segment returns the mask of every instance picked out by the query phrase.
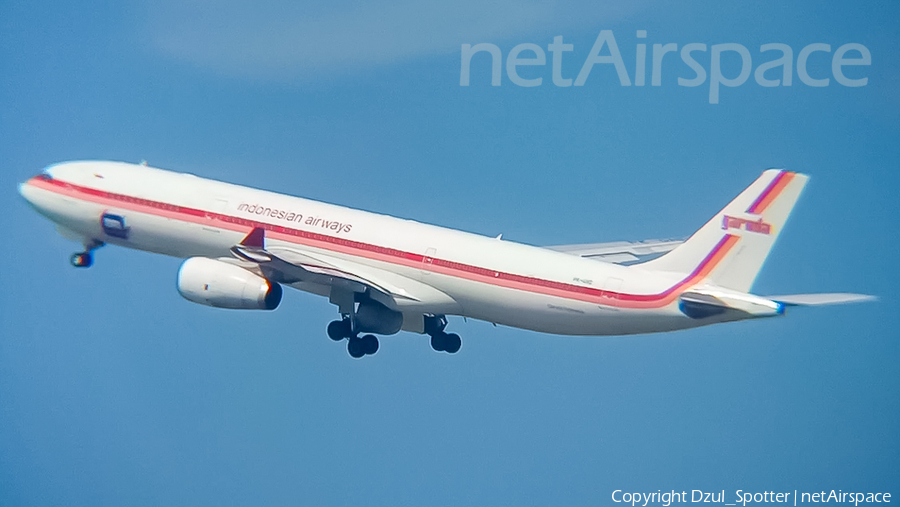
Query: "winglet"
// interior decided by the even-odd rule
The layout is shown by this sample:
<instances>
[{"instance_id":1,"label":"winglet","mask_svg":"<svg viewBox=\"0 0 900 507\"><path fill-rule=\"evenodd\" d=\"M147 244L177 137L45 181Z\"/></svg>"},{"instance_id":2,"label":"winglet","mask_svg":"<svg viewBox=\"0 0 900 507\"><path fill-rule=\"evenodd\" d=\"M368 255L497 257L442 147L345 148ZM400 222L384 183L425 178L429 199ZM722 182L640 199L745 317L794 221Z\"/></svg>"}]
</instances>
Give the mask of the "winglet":
<instances>
[{"instance_id":1,"label":"winglet","mask_svg":"<svg viewBox=\"0 0 900 507\"><path fill-rule=\"evenodd\" d=\"M265 249L265 229L256 226L240 243L240 245L248 247L254 248Z\"/></svg>"}]
</instances>

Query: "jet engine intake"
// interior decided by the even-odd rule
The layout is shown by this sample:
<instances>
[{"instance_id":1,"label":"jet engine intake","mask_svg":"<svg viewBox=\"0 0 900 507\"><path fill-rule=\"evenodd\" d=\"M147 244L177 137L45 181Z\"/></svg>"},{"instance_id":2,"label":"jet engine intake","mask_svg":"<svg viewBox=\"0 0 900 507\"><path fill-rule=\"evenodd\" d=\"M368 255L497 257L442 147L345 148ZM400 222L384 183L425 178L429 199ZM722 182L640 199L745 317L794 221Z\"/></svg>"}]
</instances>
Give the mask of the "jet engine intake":
<instances>
[{"instance_id":1,"label":"jet engine intake","mask_svg":"<svg viewBox=\"0 0 900 507\"><path fill-rule=\"evenodd\" d=\"M203 257L193 257L184 261L179 269L177 279L177 288L182 297L190 301L207 306L230 309L275 310L281 302L283 292L281 286L241 267L217 260Z\"/></svg>"}]
</instances>

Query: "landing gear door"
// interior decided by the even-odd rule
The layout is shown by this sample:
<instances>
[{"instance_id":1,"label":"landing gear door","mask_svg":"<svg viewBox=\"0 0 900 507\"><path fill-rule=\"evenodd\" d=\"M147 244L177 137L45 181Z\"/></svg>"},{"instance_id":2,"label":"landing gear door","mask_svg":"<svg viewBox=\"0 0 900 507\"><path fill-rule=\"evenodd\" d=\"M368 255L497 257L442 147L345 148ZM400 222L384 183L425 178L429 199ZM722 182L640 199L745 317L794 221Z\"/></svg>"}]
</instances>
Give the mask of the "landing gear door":
<instances>
[{"instance_id":1,"label":"landing gear door","mask_svg":"<svg viewBox=\"0 0 900 507\"><path fill-rule=\"evenodd\" d=\"M104 211L101 216L100 221L101 227L104 233L108 236L128 241L130 233L130 227L126 226L125 217L120 214L108 211Z\"/></svg>"}]
</instances>

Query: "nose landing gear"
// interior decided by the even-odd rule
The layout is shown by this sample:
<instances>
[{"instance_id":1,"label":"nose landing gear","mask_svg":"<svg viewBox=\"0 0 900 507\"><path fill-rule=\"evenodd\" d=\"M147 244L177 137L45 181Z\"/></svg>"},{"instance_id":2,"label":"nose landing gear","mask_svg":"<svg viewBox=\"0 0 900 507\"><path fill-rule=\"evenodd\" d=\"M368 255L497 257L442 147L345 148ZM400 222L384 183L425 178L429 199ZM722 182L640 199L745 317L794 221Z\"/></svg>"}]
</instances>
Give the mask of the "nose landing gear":
<instances>
[{"instance_id":1,"label":"nose landing gear","mask_svg":"<svg viewBox=\"0 0 900 507\"><path fill-rule=\"evenodd\" d=\"M86 268L92 266L93 262L93 258L91 252L82 252L80 253L75 253L70 256L70 262L73 267L82 268Z\"/></svg>"},{"instance_id":2,"label":"nose landing gear","mask_svg":"<svg viewBox=\"0 0 900 507\"><path fill-rule=\"evenodd\" d=\"M85 250L86 251L73 253L70 257L70 263L73 267L80 268L87 268L93 266L93 251L104 245L103 242L92 240L91 242L84 244Z\"/></svg>"}]
</instances>

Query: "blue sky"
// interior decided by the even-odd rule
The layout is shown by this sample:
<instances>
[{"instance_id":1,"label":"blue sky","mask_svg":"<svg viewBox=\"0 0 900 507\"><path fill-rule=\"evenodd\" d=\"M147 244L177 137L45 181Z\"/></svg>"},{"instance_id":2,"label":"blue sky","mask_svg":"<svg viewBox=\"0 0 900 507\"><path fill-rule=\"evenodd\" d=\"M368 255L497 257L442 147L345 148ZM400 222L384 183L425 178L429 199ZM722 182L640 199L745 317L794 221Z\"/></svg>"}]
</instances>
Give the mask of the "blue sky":
<instances>
[{"instance_id":1,"label":"blue sky","mask_svg":"<svg viewBox=\"0 0 900 507\"><path fill-rule=\"evenodd\" d=\"M336 2L312 5L290 2L97 2L90 5L8 0L0 3L0 177L8 259L0 279L0 505L611 505L612 490L847 490L900 492L900 365L896 216L900 216L898 6L889 2L630 3L469 1L430 8L418 2ZM19 198L15 186L52 162L89 158L140 161L163 167L534 244L557 244L687 236L767 167L784 167L813 177L753 290L761 294L848 291L879 295L875 304L791 311L787 318L640 337L563 338L457 319L450 324L465 340L459 355L435 354L419 335L385 337L378 355L355 362L323 333L336 312L324 299L291 291L275 313L233 313L194 305L180 298L173 285L180 260L113 248L101 249L91 270L73 270L66 259L76 249ZM661 86L621 87L611 65L597 65L583 87L554 87L549 65L519 68L522 77L543 77L541 87L516 87L505 72L506 54L519 43L547 45L559 34L575 47L563 60L562 75L575 78L601 30L612 30L633 82L637 30L647 30L646 44L738 43L748 48L755 68L765 60L759 45L776 42L793 48L793 86L765 88L753 81L720 91L720 104L709 104L709 83L689 89L676 81L694 76L676 52L665 56ZM502 86L491 87L486 53L475 58L470 87L460 87L460 45L495 43L504 55ZM865 45L872 65L845 68L849 78L869 77L866 87L842 87L832 76L831 55L847 42ZM827 87L809 87L797 78L797 53L812 43L830 44L832 53L809 56L809 75L832 78ZM722 56L722 75L737 76L741 59L734 53ZM708 73L710 53L694 54Z\"/></svg>"}]
</instances>

